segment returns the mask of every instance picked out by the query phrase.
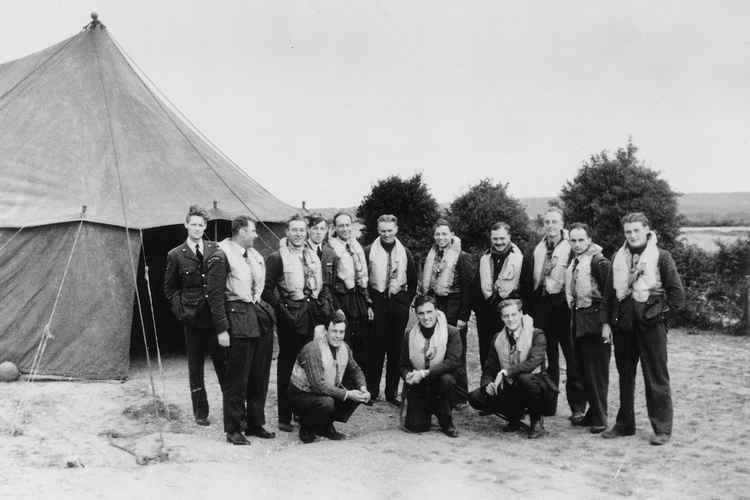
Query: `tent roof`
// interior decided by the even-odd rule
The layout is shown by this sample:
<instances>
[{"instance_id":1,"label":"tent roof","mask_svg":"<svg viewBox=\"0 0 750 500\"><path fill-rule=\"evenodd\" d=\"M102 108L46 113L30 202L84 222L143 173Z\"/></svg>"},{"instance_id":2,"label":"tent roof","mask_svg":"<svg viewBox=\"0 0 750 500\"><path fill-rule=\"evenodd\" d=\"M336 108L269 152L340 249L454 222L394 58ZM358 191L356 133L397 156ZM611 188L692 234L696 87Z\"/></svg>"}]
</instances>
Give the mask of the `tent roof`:
<instances>
[{"instance_id":1,"label":"tent roof","mask_svg":"<svg viewBox=\"0 0 750 500\"><path fill-rule=\"evenodd\" d=\"M106 30L94 27L35 54L0 65L0 227L32 226L78 220L85 204L87 220L111 225L146 228L181 223L189 205L197 203L211 210L216 202L215 217L243 214L268 222L282 221L295 212L295 208L279 200L217 150L164 102L133 68Z\"/></svg>"}]
</instances>

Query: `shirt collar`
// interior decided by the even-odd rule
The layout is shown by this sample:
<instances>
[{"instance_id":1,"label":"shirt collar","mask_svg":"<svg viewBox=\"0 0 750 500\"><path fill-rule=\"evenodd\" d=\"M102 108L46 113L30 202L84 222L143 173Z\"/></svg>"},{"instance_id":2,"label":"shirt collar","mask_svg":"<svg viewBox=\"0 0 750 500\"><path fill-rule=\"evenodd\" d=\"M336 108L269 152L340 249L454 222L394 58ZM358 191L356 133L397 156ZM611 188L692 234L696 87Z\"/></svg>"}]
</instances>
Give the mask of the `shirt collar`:
<instances>
[{"instance_id":1,"label":"shirt collar","mask_svg":"<svg viewBox=\"0 0 750 500\"><path fill-rule=\"evenodd\" d=\"M193 243L189 238L187 239L186 240L186 244L190 249L194 254L195 252L196 248L196 243ZM204 250L205 246L204 245L204 240L202 239L201 238L197 244L201 252L201 253L205 253Z\"/></svg>"}]
</instances>

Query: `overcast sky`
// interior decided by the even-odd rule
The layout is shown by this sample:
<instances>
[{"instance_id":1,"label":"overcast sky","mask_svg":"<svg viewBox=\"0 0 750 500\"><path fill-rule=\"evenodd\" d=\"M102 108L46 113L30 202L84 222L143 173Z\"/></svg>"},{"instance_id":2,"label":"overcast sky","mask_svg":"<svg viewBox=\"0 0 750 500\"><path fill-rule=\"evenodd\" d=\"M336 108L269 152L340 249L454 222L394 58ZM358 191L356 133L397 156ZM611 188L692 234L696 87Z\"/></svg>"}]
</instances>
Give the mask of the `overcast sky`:
<instances>
[{"instance_id":1,"label":"overcast sky","mask_svg":"<svg viewBox=\"0 0 750 500\"><path fill-rule=\"evenodd\" d=\"M0 21L0 61L14 60L76 33L95 9L116 40L171 99L217 145L273 193L294 206L307 199L309 206L356 206L375 181L393 173L408 176L420 170L439 202L447 202L484 176L510 184L511 193L519 197L555 195L590 154L624 145L631 134L648 166L660 170L675 190L686 192L750 191L750 1L700 2L570 2L286 0L282 1L35 1L4 4Z\"/></svg>"}]
</instances>

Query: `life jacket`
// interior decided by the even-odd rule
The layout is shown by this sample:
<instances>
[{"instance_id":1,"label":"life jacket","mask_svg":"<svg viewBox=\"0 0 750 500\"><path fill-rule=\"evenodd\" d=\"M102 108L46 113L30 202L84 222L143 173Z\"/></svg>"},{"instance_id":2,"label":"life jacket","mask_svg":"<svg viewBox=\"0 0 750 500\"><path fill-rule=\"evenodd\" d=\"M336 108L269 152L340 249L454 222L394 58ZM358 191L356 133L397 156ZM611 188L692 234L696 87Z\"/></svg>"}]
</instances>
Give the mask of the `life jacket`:
<instances>
[{"instance_id":1,"label":"life jacket","mask_svg":"<svg viewBox=\"0 0 750 500\"><path fill-rule=\"evenodd\" d=\"M286 238L281 238L279 250L282 261L283 272L277 285L285 292L285 296L293 300L301 300L305 298L305 288L309 289L311 296L317 298L322 288L323 282L321 263L316 252L304 244L300 250L291 249Z\"/></svg>"},{"instance_id":2,"label":"life jacket","mask_svg":"<svg viewBox=\"0 0 750 500\"><path fill-rule=\"evenodd\" d=\"M327 340L324 336L313 340L317 349L319 350L324 371L324 377L326 384L332 387L338 387L342 384L343 377L349 361L349 354L347 345L343 344L338 348L336 358L334 358ZM306 371L299 363L299 361L295 361L290 379L290 383L300 390L306 392L311 392L311 385Z\"/></svg>"},{"instance_id":3,"label":"life jacket","mask_svg":"<svg viewBox=\"0 0 750 500\"><path fill-rule=\"evenodd\" d=\"M425 369L438 364L444 360L446 354L448 337L448 327L446 317L442 311L436 310L437 319L434 331L429 340L425 338L422 333L418 322L413 326L409 333L409 358L414 369L419 370Z\"/></svg>"},{"instance_id":4,"label":"life jacket","mask_svg":"<svg viewBox=\"0 0 750 500\"><path fill-rule=\"evenodd\" d=\"M329 241L331 248L335 251L338 258L338 263L336 270L336 276L344 283L347 290L351 290L358 285L363 288L366 288L368 283L368 273L364 251L358 241L354 238L344 241L337 237L332 237Z\"/></svg>"},{"instance_id":5,"label":"life jacket","mask_svg":"<svg viewBox=\"0 0 750 500\"><path fill-rule=\"evenodd\" d=\"M656 233L650 232L647 236L647 243L636 264L632 264L633 258L626 241L616 253L612 265L613 285L618 301L624 300L630 294L636 302L646 302L652 293L663 293L660 272L658 268L659 250L657 246L657 240Z\"/></svg>"},{"instance_id":6,"label":"life jacket","mask_svg":"<svg viewBox=\"0 0 750 500\"><path fill-rule=\"evenodd\" d=\"M395 244L390 253L383 248L379 236L370 247L369 252L369 286L382 294L388 288L390 295L394 295L407 288L407 254L405 248L396 237Z\"/></svg>"},{"instance_id":7,"label":"life jacket","mask_svg":"<svg viewBox=\"0 0 750 500\"><path fill-rule=\"evenodd\" d=\"M228 299L249 301L255 303L259 301L264 288L265 280L265 264L262 255L253 248L243 249L228 238L216 244L225 254L229 267L227 275L227 286L225 292ZM247 258L242 259L241 252L247 251ZM242 276L250 276L249 283ZM234 293L241 294L234 297Z\"/></svg>"},{"instance_id":8,"label":"life jacket","mask_svg":"<svg viewBox=\"0 0 750 500\"><path fill-rule=\"evenodd\" d=\"M597 255L601 255L602 249L599 245L592 243L587 250L580 255L572 258L570 265L566 271L565 289L567 301L570 308L583 309L590 307L594 300L601 300L602 294L598 284L592 273L592 266L593 258ZM576 260L579 262L576 266Z\"/></svg>"},{"instance_id":9,"label":"life jacket","mask_svg":"<svg viewBox=\"0 0 750 500\"><path fill-rule=\"evenodd\" d=\"M507 337L507 328L505 328L498 333L495 338L494 347L497 353L500 364L500 369L508 369L519 364L524 362L528 356L530 350L533 343L534 329L533 321L531 317L527 315L523 315L521 322L520 335L516 342L516 349L511 354L511 347ZM541 370L541 365L535 368L531 373L539 373Z\"/></svg>"},{"instance_id":10,"label":"life jacket","mask_svg":"<svg viewBox=\"0 0 750 500\"><path fill-rule=\"evenodd\" d=\"M523 254L516 244L511 243L511 248L503 263L502 268L493 283L494 267L494 261L492 257L491 250L487 252L480 257L479 269L481 289L485 299L489 299L496 289L501 299L507 298L518 288L523 262Z\"/></svg>"},{"instance_id":11,"label":"life jacket","mask_svg":"<svg viewBox=\"0 0 750 500\"><path fill-rule=\"evenodd\" d=\"M422 293L426 294L432 291L435 295L443 297L460 291L455 285L456 266L461 252L461 241L457 236L453 236L450 242L443 252L442 259L436 260L438 249L434 244L430 249L426 257L422 274Z\"/></svg>"},{"instance_id":12,"label":"life jacket","mask_svg":"<svg viewBox=\"0 0 750 500\"><path fill-rule=\"evenodd\" d=\"M533 253L534 261L534 290L537 290L543 281L547 293L554 294L561 292L564 286L566 269L568 265L571 249L568 239L568 230L562 230L562 237L554 249L549 264L550 268L547 274L544 273L547 262L547 254L546 237L541 240L535 248Z\"/></svg>"}]
</instances>

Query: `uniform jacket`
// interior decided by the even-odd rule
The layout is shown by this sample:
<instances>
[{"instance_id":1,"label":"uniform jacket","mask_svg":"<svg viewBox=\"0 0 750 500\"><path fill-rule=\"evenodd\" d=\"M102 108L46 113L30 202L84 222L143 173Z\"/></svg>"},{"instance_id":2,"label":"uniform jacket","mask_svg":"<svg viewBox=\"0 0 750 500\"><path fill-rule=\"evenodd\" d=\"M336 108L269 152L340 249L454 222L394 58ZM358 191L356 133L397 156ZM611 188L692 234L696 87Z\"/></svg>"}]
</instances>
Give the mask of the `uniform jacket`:
<instances>
[{"instance_id":1,"label":"uniform jacket","mask_svg":"<svg viewBox=\"0 0 750 500\"><path fill-rule=\"evenodd\" d=\"M586 335L601 335L602 324L608 322L607 312L602 303L603 299L592 299L592 305L587 308L572 310L571 319L573 331L573 339ZM611 265L608 259L600 254L595 254L591 260L591 276L596 282L603 295L605 292L609 277ZM576 257L572 256L571 261Z\"/></svg>"},{"instance_id":2,"label":"uniform jacket","mask_svg":"<svg viewBox=\"0 0 750 500\"><path fill-rule=\"evenodd\" d=\"M455 374L461 363L461 355L463 349L459 331L456 327L447 324L448 333L448 337L445 356L442 362L428 367L429 375L425 380L437 378L444 374L449 373ZM402 346L400 358L400 369L401 375L405 380L406 374L414 370L409 354L409 334L403 336Z\"/></svg>"},{"instance_id":3,"label":"uniform jacket","mask_svg":"<svg viewBox=\"0 0 750 500\"><path fill-rule=\"evenodd\" d=\"M532 344L525 361L508 369L507 372L510 378L526 373L532 373L535 369L543 364L546 358L546 338L543 331L535 328L533 335ZM501 369L501 364L495 344L498 335L505 335L504 329L494 335L488 355L483 368L480 385L484 388L488 383L494 382Z\"/></svg>"},{"instance_id":4,"label":"uniform jacket","mask_svg":"<svg viewBox=\"0 0 750 500\"><path fill-rule=\"evenodd\" d=\"M417 266L413 254L408 248L404 247L407 259L406 278L407 280L406 289L390 297L408 307L416 294L418 278L417 273ZM369 264L370 254L372 244L364 248L364 253L367 261ZM378 292L372 288L369 288L368 293L368 297L373 294L378 294Z\"/></svg>"}]
</instances>

